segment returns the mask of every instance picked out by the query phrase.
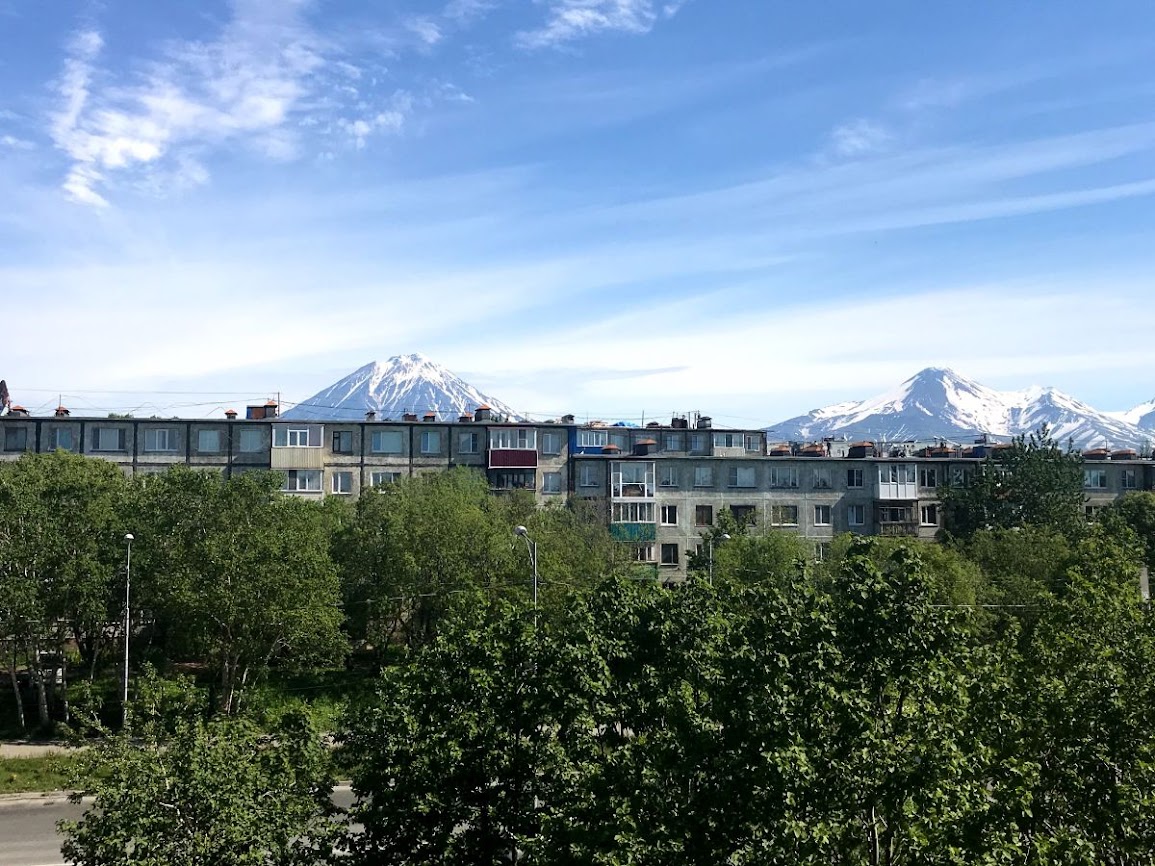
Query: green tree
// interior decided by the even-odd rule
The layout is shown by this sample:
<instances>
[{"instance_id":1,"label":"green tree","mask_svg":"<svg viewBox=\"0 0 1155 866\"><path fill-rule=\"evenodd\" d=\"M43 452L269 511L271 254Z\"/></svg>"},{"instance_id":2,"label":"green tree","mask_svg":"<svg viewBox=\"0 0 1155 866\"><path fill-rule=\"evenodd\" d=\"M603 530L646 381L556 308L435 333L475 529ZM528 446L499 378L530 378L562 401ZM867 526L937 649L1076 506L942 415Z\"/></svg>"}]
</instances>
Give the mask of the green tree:
<instances>
[{"instance_id":1,"label":"green tree","mask_svg":"<svg viewBox=\"0 0 1155 866\"><path fill-rule=\"evenodd\" d=\"M280 479L274 473L251 473L230 477L178 467L165 474L146 478L141 495L140 527L134 552L134 578L139 574L141 606L154 610L157 629L171 652L208 660L218 679L220 707L228 713L239 710L244 688L276 662L300 667L335 661L347 648L341 634L340 587L336 568L329 555L331 519L319 505L279 493Z\"/></svg>"},{"instance_id":2,"label":"green tree","mask_svg":"<svg viewBox=\"0 0 1155 866\"><path fill-rule=\"evenodd\" d=\"M148 676L141 688L142 697L132 710L132 730L110 736L81 754L76 801L84 794L94 799L80 820L61 822L63 856L78 866L290 866L328 862L339 827L333 816L328 756L319 736L302 716L288 716L270 730L261 730L245 719L220 717L207 720L198 694L185 684L164 684Z\"/></svg>"},{"instance_id":3,"label":"green tree","mask_svg":"<svg viewBox=\"0 0 1155 866\"><path fill-rule=\"evenodd\" d=\"M1085 523L1082 460L1077 452L1063 451L1043 426L1037 434L1016 437L1008 447L1000 448L970 472L963 486L943 486L939 491L944 513L944 534L950 538L965 540L984 529L1007 529L1026 526L1050 528L1072 537L1078 535Z\"/></svg>"},{"instance_id":4,"label":"green tree","mask_svg":"<svg viewBox=\"0 0 1155 866\"><path fill-rule=\"evenodd\" d=\"M1155 568L1155 493L1148 491L1136 491L1124 495L1102 514L1103 522L1111 525L1118 521L1135 533L1141 552L1142 561L1150 568Z\"/></svg>"},{"instance_id":5,"label":"green tree","mask_svg":"<svg viewBox=\"0 0 1155 866\"><path fill-rule=\"evenodd\" d=\"M89 680L94 676L99 659L116 637L125 557L124 534L127 530L128 482L120 469L108 462L59 451L24 455L16 461L0 464L0 630L11 639L7 662L14 682L17 657L22 654L34 677L40 723L49 723L49 680L41 660L50 656L64 677L60 697L67 718L67 643L78 650Z\"/></svg>"}]
</instances>

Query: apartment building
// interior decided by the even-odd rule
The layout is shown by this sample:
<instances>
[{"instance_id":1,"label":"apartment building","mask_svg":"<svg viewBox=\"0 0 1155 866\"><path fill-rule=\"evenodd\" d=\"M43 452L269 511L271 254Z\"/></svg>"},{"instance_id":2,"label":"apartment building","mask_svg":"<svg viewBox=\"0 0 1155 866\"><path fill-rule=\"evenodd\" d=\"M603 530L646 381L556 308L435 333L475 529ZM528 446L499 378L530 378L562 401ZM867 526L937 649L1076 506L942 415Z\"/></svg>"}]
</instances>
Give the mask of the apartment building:
<instances>
[{"instance_id":1,"label":"apartment building","mask_svg":"<svg viewBox=\"0 0 1155 866\"><path fill-rule=\"evenodd\" d=\"M962 484L973 468L1001 446L982 443L970 447L911 443L883 445L867 442L780 443L769 441L764 430L715 429L709 418L677 418L640 427L576 422L571 415L552 422L509 422L484 407L450 420L431 414L381 420L371 413L361 422L290 421L279 417L276 404L249 407L243 419L230 409L221 419L74 418L63 408L49 417L32 417L18 408L0 419L0 459L15 459L27 451L66 450L114 462L130 474L161 472L178 463L225 474L262 469L284 473L284 491L301 497L348 496L410 476L466 465L484 473L496 495L518 489L532 492L540 504L572 495L597 503L615 539L630 546L634 556L671 580L685 575L688 557L701 543L702 534L724 512L762 532L786 530L812 540L817 557L835 535L845 532L932 539L942 523L937 493L942 485ZM1084 485L1089 515L1129 491L1153 489L1155 463L1130 450L1084 452Z\"/></svg>"}]
</instances>

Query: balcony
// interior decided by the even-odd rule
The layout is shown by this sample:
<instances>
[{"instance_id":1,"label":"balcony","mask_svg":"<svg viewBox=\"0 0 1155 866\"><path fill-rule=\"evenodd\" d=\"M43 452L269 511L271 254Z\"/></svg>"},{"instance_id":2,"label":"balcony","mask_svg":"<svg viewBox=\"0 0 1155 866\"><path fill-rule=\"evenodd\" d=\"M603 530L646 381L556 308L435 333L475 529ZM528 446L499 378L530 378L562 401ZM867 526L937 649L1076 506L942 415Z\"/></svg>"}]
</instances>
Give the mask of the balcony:
<instances>
[{"instance_id":1,"label":"balcony","mask_svg":"<svg viewBox=\"0 0 1155 866\"><path fill-rule=\"evenodd\" d=\"M538 465L538 452L533 449L491 449L488 453L488 467L492 469L536 469Z\"/></svg>"}]
</instances>

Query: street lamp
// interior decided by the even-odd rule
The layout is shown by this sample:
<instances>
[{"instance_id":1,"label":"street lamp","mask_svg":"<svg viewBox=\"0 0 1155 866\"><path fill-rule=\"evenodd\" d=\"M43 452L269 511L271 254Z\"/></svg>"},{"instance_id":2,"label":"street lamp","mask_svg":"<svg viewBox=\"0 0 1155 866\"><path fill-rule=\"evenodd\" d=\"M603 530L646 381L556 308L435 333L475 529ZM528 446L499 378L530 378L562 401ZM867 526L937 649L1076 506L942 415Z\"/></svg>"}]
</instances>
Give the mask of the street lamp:
<instances>
[{"instance_id":1,"label":"street lamp","mask_svg":"<svg viewBox=\"0 0 1155 866\"><path fill-rule=\"evenodd\" d=\"M708 540L709 584L712 586L714 573L714 545L716 540L721 541L728 540L732 537L727 533L723 533L716 538L712 537Z\"/></svg>"},{"instance_id":2,"label":"street lamp","mask_svg":"<svg viewBox=\"0 0 1155 866\"><path fill-rule=\"evenodd\" d=\"M537 543L529 537L527 528L523 525L519 525L514 528L514 534L521 537L526 541L529 552L532 569L533 579L533 597L534 617L535 631L538 624L538 587L539 583L538 566Z\"/></svg>"},{"instance_id":3,"label":"street lamp","mask_svg":"<svg viewBox=\"0 0 1155 866\"><path fill-rule=\"evenodd\" d=\"M133 534L127 532L124 537L127 546L126 557L126 571L124 613L124 647L123 670L122 717L122 729L127 727L129 675L129 637L131 624L130 609L131 559L132 544L134 540Z\"/></svg>"}]
</instances>

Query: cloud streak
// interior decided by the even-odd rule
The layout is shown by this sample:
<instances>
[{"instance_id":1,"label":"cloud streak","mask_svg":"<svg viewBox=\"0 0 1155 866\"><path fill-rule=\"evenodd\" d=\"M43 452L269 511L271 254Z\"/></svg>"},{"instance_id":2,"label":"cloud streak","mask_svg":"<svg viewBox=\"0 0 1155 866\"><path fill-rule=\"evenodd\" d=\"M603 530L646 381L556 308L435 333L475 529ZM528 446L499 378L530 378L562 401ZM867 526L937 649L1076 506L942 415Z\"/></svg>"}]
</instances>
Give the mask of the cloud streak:
<instances>
[{"instance_id":1,"label":"cloud streak","mask_svg":"<svg viewBox=\"0 0 1155 866\"><path fill-rule=\"evenodd\" d=\"M547 20L541 28L519 32L516 38L517 43L524 48L533 49L546 48L606 33L644 34L650 32L660 19L674 16L683 3L679 2L656 3L652 0L544 0L547 10Z\"/></svg>"}]
</instances>

